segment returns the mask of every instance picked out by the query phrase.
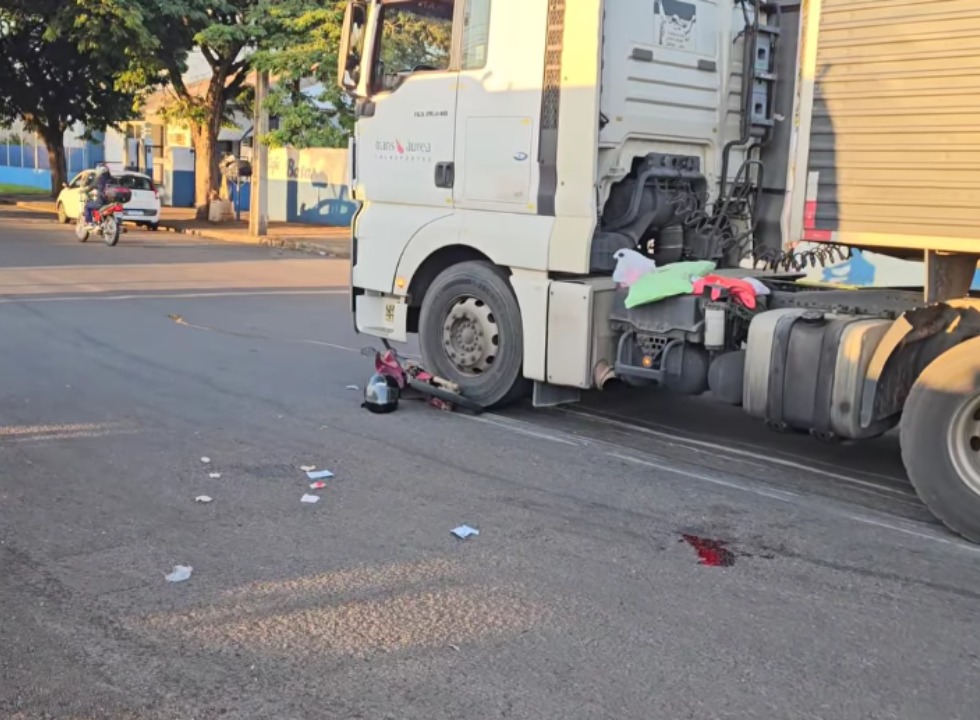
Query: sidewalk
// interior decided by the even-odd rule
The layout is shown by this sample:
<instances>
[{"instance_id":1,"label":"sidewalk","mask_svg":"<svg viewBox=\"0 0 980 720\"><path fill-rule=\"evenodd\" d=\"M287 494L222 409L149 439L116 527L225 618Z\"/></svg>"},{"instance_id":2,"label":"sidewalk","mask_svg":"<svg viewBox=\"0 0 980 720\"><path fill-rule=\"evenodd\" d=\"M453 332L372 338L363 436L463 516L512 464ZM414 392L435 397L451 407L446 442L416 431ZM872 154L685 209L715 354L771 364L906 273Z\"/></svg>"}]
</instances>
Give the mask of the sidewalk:
<instances>
[{"instance_id":1,"label":"sidewalk","mask_svg":"<svg viewBox=\"0 0 980 720\"><path fill-rule=\"evenodd\" d=\"M253 237L248 234L248 213L243 211L241 221L234 221L217 224L195 219L195 209L163 207L159 227L163 230L227 242L264 245L315 253L336 258L350 258L350 229L345 227L335 227L305 224L275 222L269 223L268 235L261 238ZM16 201L16 207L57 215L54 201L30 200Z\"/></svg>"}]
</instances>

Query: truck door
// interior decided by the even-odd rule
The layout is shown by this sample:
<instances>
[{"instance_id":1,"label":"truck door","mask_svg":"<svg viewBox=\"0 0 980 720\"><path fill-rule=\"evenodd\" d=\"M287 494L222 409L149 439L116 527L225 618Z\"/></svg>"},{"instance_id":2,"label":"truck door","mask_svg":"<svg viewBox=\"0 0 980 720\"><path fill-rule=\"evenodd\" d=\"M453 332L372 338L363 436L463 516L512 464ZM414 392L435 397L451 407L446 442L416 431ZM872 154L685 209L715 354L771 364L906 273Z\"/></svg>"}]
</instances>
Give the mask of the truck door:
<instances>
[{"instance_id":1,"label":"truck door","mask_svg":"<svg viewBox=\"0 0 980 720\"><path fill-rule=\"evenodd\" d=\"M357 176L373 208L364 217L364 225L385 215L384 205L400 208L392 230L401 237L392 239L392 250L398 257L406 243L419 227L452 210L452 198L456 97L459 72L451 68L455 3L450 0L408 0L377 5L383 26L374 55L373 86L370 101L362 104L357 130Z\"/></svg>"},{"instance_id":2,"label":"truck door","mask_svg":"<svg viewBox=\"0 0 980 720\"><path fill-rule=\"evenodd\" d=\"M540 70L528 71L529 59L538 60L541 54L538 46L544 30L529 19L528 7L533 3L507 3L491 0L465 0L462 4L462 21L459 25L460 70L456 125L455 206L460 209L508 213L534 213L534 199L531 195L534 119L540 108L540 94L522 88L527 85L529 72L533 74L533 82L540 82ZM462 221L465 233L467 224L484 222L479 215L466 214Z\"/></svg>"}]
</instances>

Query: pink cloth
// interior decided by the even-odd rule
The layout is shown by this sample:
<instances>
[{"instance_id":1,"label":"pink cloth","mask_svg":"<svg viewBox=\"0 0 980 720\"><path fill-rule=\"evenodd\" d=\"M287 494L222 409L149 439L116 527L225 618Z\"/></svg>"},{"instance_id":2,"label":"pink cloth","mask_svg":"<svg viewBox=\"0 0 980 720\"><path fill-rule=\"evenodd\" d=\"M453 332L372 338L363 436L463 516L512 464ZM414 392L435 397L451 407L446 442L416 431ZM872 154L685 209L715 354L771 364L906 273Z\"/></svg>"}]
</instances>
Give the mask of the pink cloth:
<instances>
[{"instance_id":1,"label":"pink cloth","mask_svg":"<svg viewBox=\"0 0 980 720\"><path fill-rule=\"evenodd\" d=\"M755 309L757 305L756 298L757 294L754 286L745 280L714 275L708 275L693 281L693 295L703 295L705 290L709 285L720 286L727 289L737 302L751 310ZM711 287L711 300L718 300L721 294L720 287Z\"/></svg>"},{"instance_id":2,"label":"pink cloth","mask_svg":"<svg viewBox=\"0 0 980 720\"><path fill-rule=\"evenodd\" d=\"M390 349L383 354L376 352L375 365L376 372L380 375L394 377L400 388L404 389L407 384L407 379L404 370L399 363L396 355Z\"/></svg>"}]
</instances>

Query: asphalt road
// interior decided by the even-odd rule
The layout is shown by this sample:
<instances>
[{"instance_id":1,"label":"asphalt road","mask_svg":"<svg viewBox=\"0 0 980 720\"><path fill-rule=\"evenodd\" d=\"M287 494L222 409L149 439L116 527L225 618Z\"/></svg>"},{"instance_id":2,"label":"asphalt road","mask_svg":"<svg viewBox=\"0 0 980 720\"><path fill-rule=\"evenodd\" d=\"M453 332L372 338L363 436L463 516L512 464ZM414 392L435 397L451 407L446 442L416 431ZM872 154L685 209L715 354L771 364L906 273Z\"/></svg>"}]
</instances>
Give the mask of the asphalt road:
<instances>
[{"instance_id":1,"label":"asphalt road","mask_svg":"<svg viewBox=\"0 0 980 720\"><path fill-rule=\"evenodd\" d=\"M388 418L365 414L351 389L370 374L347 310L345 263L316 257L132 231L116 248L76 243L70 231L36 215L0 208L0 718L78 720L555 718L976 719L980 662L980 553L933 523L904 481L892 437L866 446L824 446L802 437L774 437L736 412L656 393L615 392L563 410L543 412L524 407L473 419L410 403ZM316 506L299 502L308 487L304 464L335 471ZM163 577L177 564L194 567L189 581L170 585ZM479 537L459 542L449 532L463 522L480 529Z\"/></svg>"}]
</instances>

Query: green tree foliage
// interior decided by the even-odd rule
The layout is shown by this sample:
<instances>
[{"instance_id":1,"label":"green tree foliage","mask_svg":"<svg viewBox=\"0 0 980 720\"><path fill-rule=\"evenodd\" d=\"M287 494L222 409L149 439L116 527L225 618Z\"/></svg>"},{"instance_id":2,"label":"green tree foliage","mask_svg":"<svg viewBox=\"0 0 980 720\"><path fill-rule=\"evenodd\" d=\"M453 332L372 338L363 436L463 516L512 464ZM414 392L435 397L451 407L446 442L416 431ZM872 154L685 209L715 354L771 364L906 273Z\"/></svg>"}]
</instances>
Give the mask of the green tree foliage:
<instances>
[{"instance_id":1,"label":"green tree foliage","mask_svg":"<svg viewBox=\"0 0 980 720\"><path fill-rule=\"evenodd\" d=\"M199 216L206 216L210 195L220 184L219 159L217 155L217 138L235 104L248 100L249 91L246 85L250 70L249 53L264 33L260 9L264 4L263 0L125 0L127 6L138 8L143 18L143 27L148 38L142 49L142 59L132 65L131 72L136 78L142 74L162 79L169 89L171 100L165 109L165 115L172 120L186 122L190 128L195 154L195 201ZM199 48L212 70L203 90L188 86L184 81L188 55L195 47ZM120 2L124 0L101 0Z\"/></svg>"},{"instance_id":2,"label":"green tree foliage","mask_svg":"<svg viewBox=\"0 0 980 720\"><path fill-rule=\"evenodd\" d=\"M270 113L279 118L279 127L264 139L272 146L317 147L345 147L354 124L353 104L350 99L336 84L339 45L346 0L264 0L264 33L254 58L255 65L271 73L274 82L266 106ZM421 3L401 10L394 7L387 12L383 29L380 67L388 73L411 70L419 66L442 67L447 66L452 32L451 5L435 6L436 10L424 11ZM310 85L320 88L319 92L310 94Z\"/></svg>"},{"instance_id":3,"label":"green tree foliage","mask_svg":"<svg viewBox=\"0 0 980 720\"><path fill-rule=\"evenodd\" d=\"M412 4L403 9L394 6L385 16L380 56L386 73L408 72L419 67L445 69L448 65L451 46L453 22L449 5L433 7L446 9L441 13L434 9L425 13Z\"/></svg>"},{"instance_id":4,"label":"green tree foliage","mask_svg":"<svg viewBox=\"0 0 980 720\"><path fill-rule=\"evenodd\" d=\"M336 85L337 54L346 0L266 0L264 7L264 36L253 58L255 66L270 73L274 82L265 105L269 113L279 119L278 128L262 140L274 147L290 145L296 147L344 147L354 122L351 102ZM319 88L319 92L310 92L309 87Z\"/></svg>"},{"instance_id":5,"label":"green tree foliage","mask_svg":"<svg viewBox=\"0 0 980 720\"><path fill-rule=\"evenodd\" d=\"M0 7L0 57L3 67L0 77L0 124L22 119L27 130L40 136L47 147L52 176L52 193L56 195L66 178L64 133L76 123L84 125L90 133L132 117L141 91L145 85L136 74L128 74L133 58L127 38L134 38L136 46L140 42L142 18L138 12L123 12L124 7L109 0L76 0L70 4L54 0L5 0Z\"/></svg>"}]
</instances>

